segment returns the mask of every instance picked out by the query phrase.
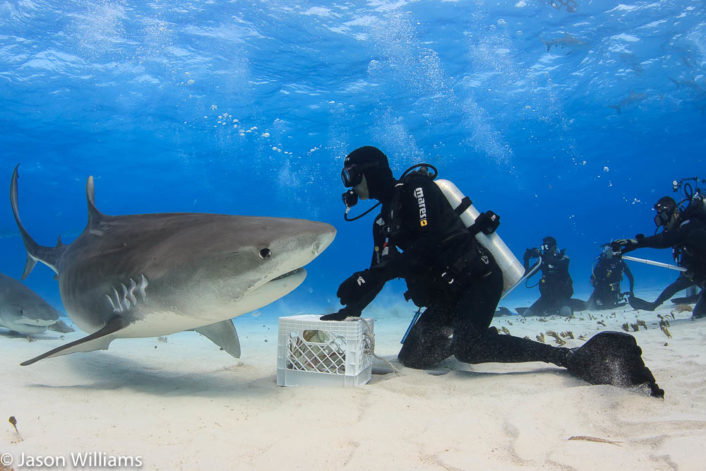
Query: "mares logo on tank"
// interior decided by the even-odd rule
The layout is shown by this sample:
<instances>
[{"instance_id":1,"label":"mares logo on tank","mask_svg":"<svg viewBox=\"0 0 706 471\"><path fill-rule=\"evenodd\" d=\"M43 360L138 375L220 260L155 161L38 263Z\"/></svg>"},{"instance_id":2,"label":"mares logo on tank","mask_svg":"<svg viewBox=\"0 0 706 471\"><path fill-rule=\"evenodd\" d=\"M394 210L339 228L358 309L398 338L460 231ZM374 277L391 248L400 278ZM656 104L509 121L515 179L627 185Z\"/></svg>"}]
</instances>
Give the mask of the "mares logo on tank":
<instances>
[{"instance_id":1,"label":"mares logo on tank","mask_svg":"<svg viewBox=\"0 0 706 471\"><path fill-rule=\"evenodd\" d=\"M422 188L419 187L414 190L414 196L417 200L419 212L419 222L421 227L425 227L427 224L427 214L424 196Z\"/></svg>"}]
</instances>

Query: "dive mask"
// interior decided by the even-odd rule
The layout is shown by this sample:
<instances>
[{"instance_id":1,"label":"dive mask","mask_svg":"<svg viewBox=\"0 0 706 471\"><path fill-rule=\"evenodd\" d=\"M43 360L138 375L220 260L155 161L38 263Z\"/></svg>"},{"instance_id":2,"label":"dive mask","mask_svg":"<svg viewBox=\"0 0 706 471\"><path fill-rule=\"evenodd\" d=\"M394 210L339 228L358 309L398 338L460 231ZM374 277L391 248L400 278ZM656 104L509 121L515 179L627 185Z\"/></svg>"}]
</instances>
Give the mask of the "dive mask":
<instances>
[{"instance_id":1,"label":"dive mask","mask_svg":"<svg viewBox=\"0 0 706 471\"><path fill-rule=\"evenodd\" d=\"M657 227L661 226L665 226L669 223L672 218L673 213L675 208L669 204L664 204L659 202L653 207L657 213L654 218L654 222Z\"/></svg>"},{"instance_id":2,"label":"dive mask","mask_svg":"<svg viewBox=\"0 0 706 471\"><path fill-rule=\"evenodd\" d=\"M357 185L362 181L363 171L367 169L372 167L377 166L377 163L369 163L365 164L360 164L362 165L354 164L348 165L344 167L341 173L341 178L343 183L345 187L353 187Z\"/></svg>"}]
</instances>

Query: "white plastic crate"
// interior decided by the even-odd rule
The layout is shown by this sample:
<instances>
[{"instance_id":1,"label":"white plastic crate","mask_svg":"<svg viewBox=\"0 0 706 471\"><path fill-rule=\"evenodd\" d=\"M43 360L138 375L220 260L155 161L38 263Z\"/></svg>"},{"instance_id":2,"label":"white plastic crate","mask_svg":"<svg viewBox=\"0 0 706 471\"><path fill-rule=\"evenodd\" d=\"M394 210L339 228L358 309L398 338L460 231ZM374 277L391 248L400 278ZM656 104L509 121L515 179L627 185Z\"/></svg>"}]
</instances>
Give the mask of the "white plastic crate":
<instances>
[{"instance_id":1,"label":"white plastic crate","mask_svg":"<svg viewBox=\"0 0 706 471\"><path fill-rule=\"evenodd\" d=\"M349 321L321 321L317 315L301 315L279 318L278 339L277 384L281 386L314 385L356 386L365 384L370 380L373 360L374 340L373 332L374 320L368 318Z\"/></svg>"}]
</instances>

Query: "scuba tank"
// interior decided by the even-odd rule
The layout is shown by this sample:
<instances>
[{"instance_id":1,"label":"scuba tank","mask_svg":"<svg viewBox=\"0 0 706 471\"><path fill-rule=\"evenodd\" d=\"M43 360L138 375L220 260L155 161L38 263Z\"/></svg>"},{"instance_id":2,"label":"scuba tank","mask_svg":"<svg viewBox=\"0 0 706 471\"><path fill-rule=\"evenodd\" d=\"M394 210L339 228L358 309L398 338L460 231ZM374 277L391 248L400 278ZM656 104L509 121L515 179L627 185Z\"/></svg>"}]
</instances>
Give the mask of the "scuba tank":
<instances>
[{"instance_id":1,"label":"scuba tank","mask_svg":"<svg viewBox=\"0 0 706 471\"><path fill-rule=\"evenodd\" d=\"M523 279L524 271L524 267L518 260L496 232L489 235L480 232L475 235L477 241L492 254L503 275L503 293L506 294L511 290ZM461 207L466 207L459 215L462 221L467 228L473 225L480 213L455 185L447 179L433 180L441 190L449 203L458 214Z\"/></svg>"}]
</instances>

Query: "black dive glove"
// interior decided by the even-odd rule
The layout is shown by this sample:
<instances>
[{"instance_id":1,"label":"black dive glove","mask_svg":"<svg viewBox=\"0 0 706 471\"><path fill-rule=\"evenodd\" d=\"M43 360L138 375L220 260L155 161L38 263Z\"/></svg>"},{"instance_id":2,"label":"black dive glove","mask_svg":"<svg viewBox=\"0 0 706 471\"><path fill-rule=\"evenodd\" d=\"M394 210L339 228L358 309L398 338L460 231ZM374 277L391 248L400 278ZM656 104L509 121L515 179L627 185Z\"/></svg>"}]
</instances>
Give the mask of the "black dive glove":
<instances>
[{"instance_id":1,"label":"black dive glove","mask_svg":"<svg viewBox=\"0 0 706 471\"><path fill-rule=\"evenodd\" d=\"M496 230L500 223L500 219L498 215L492 211L487 211L478 215L474 223L469 229L474 235L482 232L487 235L491 234Z\"/></svg>"},{"instance_id":2,"label":"black dive glove","mask_svg":"<svg viewBox=\"0 0 706 471\"><path fill-rule=\"evenodd\" d=\"M337 291L337 296L340 300L341 304L346 305L354 305L372 291L378 292L384 281L378 272L369 269L363 271L357 272L345 280L339 287Z\"/></svg>"},{"instance_id":3,"label":"black dive glove","mask_svg":"<svg viewBox=\"0 0 706 471\"><path fill-rule=\"evenodd\" d=\"M533 248L531 249L526 249L525 253L524 254L523 259L525 266L526 267L527 267L531 258L536 258L540 256L540 252L537 248Z\"/></svg>"},{"instance_id":4,"label":"black dive glove","mask_svg":"<svg viewBox=\"0 0 706 471\"><path fill-rule=\"evenodd\" d=\"M360 317L363 309L375 298L384 285L385 281L380 272L368 269L363 271L357 272L345 280L339 287L337 293L341 303L346 305L337 312L325 315L320 318L322 320L328 320L341 321L348 317Z\"/></svg>"},{"instance_id":5,"label":"black dive glove","mask_svg":"<svg viewBox=\"0 0 706 471\"><path fill-rule=\"evenodd\" d=\"M341 321L348 317L361 317L361 310L356 309L348 306L346 306L341 309L338 312L321 316L319 320L330 321Z\"/></svg>"},{"instance_id":6,"label":"black dive glove","mask_svg":"<svg viewBox=\"0 0 706 471\"><path fill-rule=\"evenodd\" d=\"M619 254L627 253L636 249L640 246L637 238L634 239L617 239L611 243L611 249L615 252Z\"/></svg>"}]
</instances>

